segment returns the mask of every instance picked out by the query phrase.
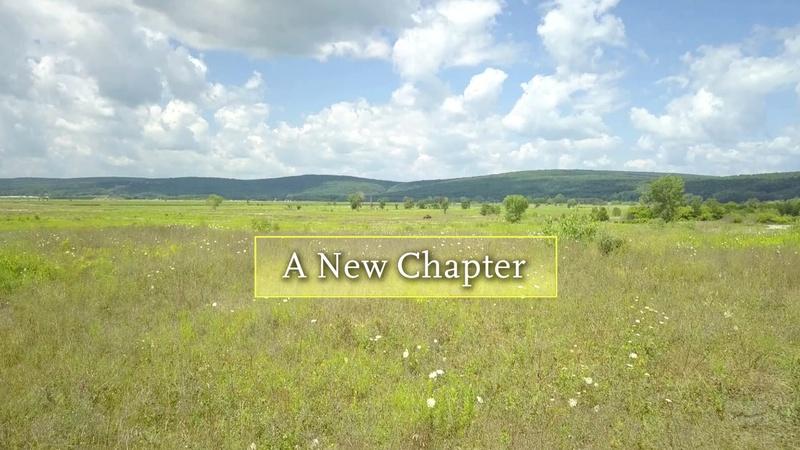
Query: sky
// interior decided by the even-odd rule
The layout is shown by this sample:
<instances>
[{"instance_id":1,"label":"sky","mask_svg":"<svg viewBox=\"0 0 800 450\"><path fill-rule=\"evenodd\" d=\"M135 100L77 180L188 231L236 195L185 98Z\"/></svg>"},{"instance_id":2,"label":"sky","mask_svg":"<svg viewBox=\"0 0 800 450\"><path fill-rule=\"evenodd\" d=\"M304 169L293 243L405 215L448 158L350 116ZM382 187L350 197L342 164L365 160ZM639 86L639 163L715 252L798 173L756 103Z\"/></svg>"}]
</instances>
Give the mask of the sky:
<instances>
[{"instance_id":1,"label":"sky","mask_svg":"<svg viewBox=\"0 0 800 450\"><path fill-rule=\"evenodd\" d=\"M0 1L0 177L142 176L147 177L209 176L252 179L307 174L338 174L403 181L543 169L631 170L722 175L800 170L800 2L793 0L675 0L668 2L652 0L292 0L140 0Z\"/></svg>"}]
</instances>

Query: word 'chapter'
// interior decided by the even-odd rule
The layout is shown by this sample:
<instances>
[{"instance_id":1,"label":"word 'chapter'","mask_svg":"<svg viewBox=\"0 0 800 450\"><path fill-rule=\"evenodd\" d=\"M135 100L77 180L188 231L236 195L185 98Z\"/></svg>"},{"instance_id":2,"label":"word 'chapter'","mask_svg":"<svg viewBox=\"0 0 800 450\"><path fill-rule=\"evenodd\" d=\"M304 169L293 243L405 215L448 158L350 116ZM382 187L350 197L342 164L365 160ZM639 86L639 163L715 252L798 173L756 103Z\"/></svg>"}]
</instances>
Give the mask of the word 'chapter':
<instances>
[{"instance_id":1,"label":"word 'chapter'","mask_svg":"<svg viewBox=\"0 0 800 450\"><path fill-rule=\"evenodd\" d=\"M472 288L472 281L478 278L522 279L524 267L528 261L521 259L510 260L502 259L494 260L487 254L481 259L465 259L461 260L449 259L442 261L433 258L429 250L406 252L399 256L394 265L398 274L405 279L433 279L460 280L464 288ZM373 279L382 279L390 260L386 259L345 259L342 252L334 252L330 254L318 251L318 264L313 265L318 268L317 279L339 279L343 277L352 281L360 278ZM289 259L282 277L284 279L296 278L301 279L308 278L302 261L295 250Z\"/></svg>"}]
</instances>

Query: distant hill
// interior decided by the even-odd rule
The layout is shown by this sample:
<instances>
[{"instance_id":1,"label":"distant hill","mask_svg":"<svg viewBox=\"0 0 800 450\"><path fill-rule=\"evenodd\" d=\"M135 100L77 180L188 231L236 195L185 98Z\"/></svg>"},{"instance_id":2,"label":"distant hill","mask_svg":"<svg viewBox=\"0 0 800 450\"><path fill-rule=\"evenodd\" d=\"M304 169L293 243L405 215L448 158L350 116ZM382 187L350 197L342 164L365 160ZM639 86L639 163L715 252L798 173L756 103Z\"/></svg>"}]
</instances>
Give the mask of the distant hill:
<instances>
[{"instance_id":1,"label":"distant hill","mask_svg":"<svg viewBox=\"0 0 800 450\"><path fill-rule=\"evenodd\" d=\"M320 175L308 175L252 180L192 177L159 179L114 177L59 179L47 178L22 178L0 179L0 196L49 196L53 198L71 198L107 196L125 198L201 198L211 194L218 194L230 199L279 200L289 199L304 200L343 200L352 192L360 191L376 199L400 200L407 196L417 199L438 196L446 196L454 200L464 197L476 200L499 200L509 194L520 194L532 197L552 197L562 193L566 198L612 200L637 200L642 187L648 182L666 174L646 172L572 170L544 170L540 171L526 171L462 178L400 182L344 176ZM722 177L694 175L680 175L685 179L687 192L707 198L714 197L721 201L742 201L752 198L771 200L800 197L800 172L731 176Z\"/></svg>"}]
</instances>

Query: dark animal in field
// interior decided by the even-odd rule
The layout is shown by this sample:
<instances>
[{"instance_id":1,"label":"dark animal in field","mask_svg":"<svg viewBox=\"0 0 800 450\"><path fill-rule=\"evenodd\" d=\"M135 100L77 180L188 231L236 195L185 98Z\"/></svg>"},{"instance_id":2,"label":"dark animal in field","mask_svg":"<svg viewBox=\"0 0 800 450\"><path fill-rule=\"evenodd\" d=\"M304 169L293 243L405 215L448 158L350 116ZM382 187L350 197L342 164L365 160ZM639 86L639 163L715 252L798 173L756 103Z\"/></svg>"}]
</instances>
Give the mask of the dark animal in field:
<instances>
[{"instance_id":1,"label":"dark animal in field","mask_svg":"<svg viewBox=\"0 0 800 450\"><path fill-rule=\"evenodd\" d=\"M423 216L423 219L432 219L432 216L430 215L427 215Z\"/></svg>"}]
</instances>

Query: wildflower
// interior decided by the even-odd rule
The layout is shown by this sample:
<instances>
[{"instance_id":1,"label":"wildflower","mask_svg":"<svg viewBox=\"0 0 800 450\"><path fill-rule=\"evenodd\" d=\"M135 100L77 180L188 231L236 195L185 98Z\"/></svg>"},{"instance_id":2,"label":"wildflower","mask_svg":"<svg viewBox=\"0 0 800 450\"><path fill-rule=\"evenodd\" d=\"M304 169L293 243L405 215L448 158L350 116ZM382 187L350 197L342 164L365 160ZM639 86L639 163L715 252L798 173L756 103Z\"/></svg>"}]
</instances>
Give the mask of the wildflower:
<instances>
[{"instance_id":1,"label":"wildflower","mask_svg":"<svg viewBox=\"0 0 800 450\"><path fill-rule=\"evenodd\" d=\"M583 379L585 383L585 384L589 385L593 384L593 379L590 377L584 377Z\"/></svg>"},{"instance_id":2,"label":"wildflower","mask_svg":"<svg viewBox=\"0 0 800 450\"><path fill-rule=\"evenodd\" d=\"M430 408L434 408L436 404L436 400L433 398L428 398L426 402L429 409Z\"/></svg>"},{"instance_id":3,"label":"wildflower","mask_svg":"<svg viewBox=\"0 0 800 450\"><path fill-rule=\"evenodd\" d=\"M569 406L571 407L575 407L577 405L578 401L576 399L572 398L571 397L568 401Z\"/></svg>"},{"instance_id":4,"label":"wildflower","mask_svg":"<svg viewBox=\"0 0 800 450\"><path fill-rule=\"evenodd\" d=\"M483 404L484 402L484 401L481 396L476 396L476 399L479 404Z\"/></svg>"},{"instance_id":5,"label":"wildflower","mask_svg":"<svg viewBox=\"0 0 800 450\"><path fill-rule=\"evenodd\" d=\"M218 306L217 302L213 302L211 306L213 307L217 307Z\"/></svg>"},{"instance_id":6,"label":"wildflower","mask_svg":"<svg viewBox=\"0 0 800 450\"><path fill-rule=\"evenodd\" d=\"M315 324L317 321L317 319L311 319L310 323L311 322L313 324Z\"/></svg>"},{"instance_id":7,"label":"wildflower","mask_svg":"<svg viewBox=\"0 0 800 450\"><path fill-rule=\"evenodd\" d=\"M445 372L441 369L438 369L429 373L429 377L430 379L434 379L440 376L444 375Z\"/></svg>"},{"instance_id":8,"label":"wildflower","mask_svg":"<svg viewBox=\"0 0 800 450\"><path fill-rule=\"evenodd\" d=\"M257 448L256 444L254 443L256 442L252 442L249 447L249 450L256 450Z\"/></svg>"},{"instance_id":9,"label":"wildflower","mask_svg":"<svg viewBox=\"0 0 800 450\"><path fill-rule=\"evenodd\" d=\"M734 315L729 311L725 311L723 315L724 315L725 318L730 318Z\"/></svg>"},{"instance_id":10,"label":"wildflower","mask_svg":"<svg viewBox=\"0 0 800 450\"><path fill-rule=\"evenodd\" d=\"M409 357L409 350L407 349L405 349L402 355L403 358L406 359Z\"/></svg>"},{"instance_id":11,"label":"wildflower","mask_svg":"<svg viewBox=\"0 0 800 450\"><path fill-rule=\"evenodd\" d=\"M631 352L629 355L630 358L633 359L637 359L638 357L638 356L635 352Z\"/></svg>"},{"instance_id":12,"label":"wildflower","mask_svg":"<svg viewBox=\"0 0 800 450\"><path fill-rule=\"evenodd\" d=\"M672 403L672 400L668 398L663 399L666 401L664 402L671 403Z\"/></svg>"}]
</instances>

